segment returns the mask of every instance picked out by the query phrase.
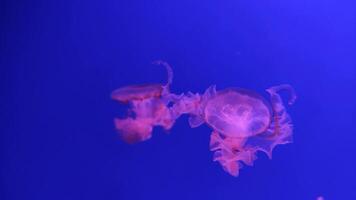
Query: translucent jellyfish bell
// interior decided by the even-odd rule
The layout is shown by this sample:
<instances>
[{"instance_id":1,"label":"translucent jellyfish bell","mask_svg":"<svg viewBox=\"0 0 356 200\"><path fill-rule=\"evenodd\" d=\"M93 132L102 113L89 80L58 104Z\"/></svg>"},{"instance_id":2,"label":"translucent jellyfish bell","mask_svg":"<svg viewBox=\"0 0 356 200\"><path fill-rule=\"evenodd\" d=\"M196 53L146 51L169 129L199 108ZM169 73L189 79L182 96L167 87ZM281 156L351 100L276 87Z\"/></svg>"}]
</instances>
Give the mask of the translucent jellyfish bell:
<instances>
[{"instance_id":1,"label":"translucent jellyfish bell","mask_svg":"<svg viewBox=\"0 0 356 200\"><path fill-rule=\"evenodd\" d=\"M167 93L169 93L169 87L172 82L173 76L172 70L170 66L166 62L158 60L152 63L156 65L161 65L165 67L167 71L168 79L166 84L165 85L161 84L151 84L131 85L122 87L117 89L113 91L111 95L112 99L125 103L136 100L143 100L151 98L159 98L163 95Z\"/></svg>"},{"instance_id":2,"label":"translucent jellyfish bell","mask_svg":"<svg viewBox=\"0 0 356 200\"><path fill-rule=\"evenodd\" d=\"M142 100L152 98L158 98L161 96L163 89L162 85L158 84L147 84L145 85L136 85L123 87L113 91L111 95L112 99L125 103L135 100Z\"/></svg>"},{"instance_id":3,"label":"translucent jellyfish bell","mask_svg":"<svg viewBox=\"0 0 356 200\"><path fill-rule=\"evenodd\" d=\"M226 89L216 93L216 95L209 100L205 108L205 117L206 121L213 129L226 136L240 138L244 138L256 135L266 130L270 123L271 117L271 113L268 106L265 103L262 97L252 92L241 89Z\"/></svg>"}]
</instances>

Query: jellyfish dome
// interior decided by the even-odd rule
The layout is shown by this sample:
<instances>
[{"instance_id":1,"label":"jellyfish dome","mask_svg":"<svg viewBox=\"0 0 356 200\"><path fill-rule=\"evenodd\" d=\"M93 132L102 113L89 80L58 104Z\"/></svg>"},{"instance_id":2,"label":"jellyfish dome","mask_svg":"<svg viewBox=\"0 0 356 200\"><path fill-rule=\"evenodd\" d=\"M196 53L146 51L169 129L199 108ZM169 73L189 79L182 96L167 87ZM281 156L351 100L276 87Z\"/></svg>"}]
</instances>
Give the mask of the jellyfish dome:
<instances>
[{"instance_id":1,"label":"jellyfish dome","mask_svg":"<svg viewBox=\"0 0 356 200\"><path fill-rule=\"evenodd\" d=\"M238 138L244 138L256 135L266 130L270 124L271 118L271 113L269 107L259 95L254 93L239 89L227 89L219 92L212 98L208 102L205 109L205 117L206 123L210 125L215 130L226 136Z\"/></svg>"}]
</instances>

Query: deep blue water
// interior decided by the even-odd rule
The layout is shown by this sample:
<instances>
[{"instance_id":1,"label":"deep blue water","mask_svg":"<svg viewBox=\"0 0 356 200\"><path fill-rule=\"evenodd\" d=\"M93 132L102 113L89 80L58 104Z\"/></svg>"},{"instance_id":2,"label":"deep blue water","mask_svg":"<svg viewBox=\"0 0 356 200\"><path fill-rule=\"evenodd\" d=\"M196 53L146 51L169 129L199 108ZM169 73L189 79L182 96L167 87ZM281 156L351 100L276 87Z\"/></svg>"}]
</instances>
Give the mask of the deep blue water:
<instances>
[{"instance_id":1,"label":"deep blue water","mask_svg":"<svg viewBox=\"0 0 356 200\"><path fill-rule=\"evenodd\" d=\"M113 1L1 1L1 58L0 62L1 86L1 181L0 200L33 199L37 200L58 199L134 199L242 199L301 200L314 199L321 194L327 200L347 200L356 199L356 5L353 1L322 0L258 1L253 0L201 1L188 0L174 1ZM288 109L294 123L294 143L276 147L271 161L261 152L253 167L244 167L236 179L223 171L218 163L212 161L212 155L208 147L211 129L205 125L191 130L185 116L179 119L168 135L160 128L155 129L153 138L143 143L128 145L121 141L114 129L113 118L123 114L124 108L110 99L111 91L122 86L141 83L164 82L166 78L164 69L150 65L156 59L166 60L173 66L174 74L172 92L177 93L192 91L202 93L209 85L216 84L218 89L237 87L249 88L265 95L264 89L277 84L288 83L294 87L298 96L296 103Z\"/></svg>"}]
</instances>

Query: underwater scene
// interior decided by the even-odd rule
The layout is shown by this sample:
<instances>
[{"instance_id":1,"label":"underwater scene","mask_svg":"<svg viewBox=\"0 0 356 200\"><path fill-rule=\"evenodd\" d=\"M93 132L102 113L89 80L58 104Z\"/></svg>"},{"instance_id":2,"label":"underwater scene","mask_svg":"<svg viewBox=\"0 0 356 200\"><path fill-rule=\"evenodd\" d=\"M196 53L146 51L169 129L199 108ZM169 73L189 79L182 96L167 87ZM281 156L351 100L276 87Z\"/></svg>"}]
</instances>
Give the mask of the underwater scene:
<instances>
[{"instance_id":1,"label":"underwater scene","mask_svg":"<svg viewBox=\"0 0 356 200\"><path fill-rule=\"evenodd\" d=\"M0 200L7 200L58 200L82 199L125 200L169 199L240 200L352 200L356 198L356 3L348 0L243 1L239 0L213 1L134 1L115 0L90 1L13 1L5 0L0 3L1 25L1 52L0 67L2 94L1 103L1 177Z\"/></svg>"}]
</instances>

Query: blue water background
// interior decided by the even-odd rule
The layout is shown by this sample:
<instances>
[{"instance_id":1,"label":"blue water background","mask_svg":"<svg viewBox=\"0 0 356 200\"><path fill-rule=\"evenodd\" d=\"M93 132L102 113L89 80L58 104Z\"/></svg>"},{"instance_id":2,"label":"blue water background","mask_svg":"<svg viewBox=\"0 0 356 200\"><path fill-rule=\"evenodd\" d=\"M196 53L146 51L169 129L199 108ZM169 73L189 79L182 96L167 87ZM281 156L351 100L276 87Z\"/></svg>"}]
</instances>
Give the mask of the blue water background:
<instances>
[{"instance_id":1,"label":"blue water background","mask_svg":"<svg viewBox=\"0 0 356 200\"><path fill-rule=\"evenodd\" d=\"M198 1L191 0L171 1L122 1L118 0L100 1L1 1L1 106L1 165L0 200L23 199L45 200L52 199L111 199L115 200L138 199L182 199L301 200L314 199L321 194L327 200L356 200L356 33L356 4L352 1L322 0L258 1L254 0ZM111 91L124 85L147 83L163 83L166 79L165 69L149 64L156 59L166 60L172 65L174 72L172 92L179 93L191 91L202 93L209 85L216 84L218 89L229 87L239 87L248 88L267 96L264 90L273 85L288 83L294 87L298 96L296 103L288 109L294 123L294 143L276 147L271 161L261 152L253 167L244 167L236 179L223 171L218 163L213 162L208 146L211 129L205 125L191 130L185 117L180 118L168 134L160 128L154 130L153 138L146 142L135 145L129 145L122 142L114 131L113 118L123 115L125 108L110 99Z\"/></svg>"}]
</instances>

